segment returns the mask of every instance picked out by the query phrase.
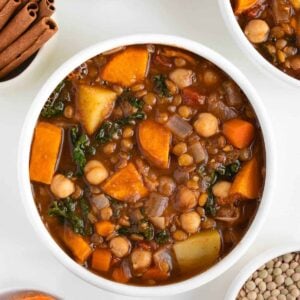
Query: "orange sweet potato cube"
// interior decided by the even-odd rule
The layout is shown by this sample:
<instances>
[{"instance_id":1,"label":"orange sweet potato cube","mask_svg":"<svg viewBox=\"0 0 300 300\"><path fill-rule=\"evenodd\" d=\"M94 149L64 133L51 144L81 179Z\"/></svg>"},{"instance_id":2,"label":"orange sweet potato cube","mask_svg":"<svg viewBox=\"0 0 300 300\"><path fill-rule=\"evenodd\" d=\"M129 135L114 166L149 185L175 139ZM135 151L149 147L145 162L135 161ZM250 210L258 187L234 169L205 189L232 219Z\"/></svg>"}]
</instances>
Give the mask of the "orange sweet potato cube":
<instances>
[{"instance_id":1,"label":"orange sweet potato cube","mask_svg":"<svg viewBox=\"0 0 300 300\"><path fill-rule=\"evenodd\" d=\"M138 172L134 164L129 162L127 166L119 170L104 182L101 187L104 192L117 200L130 202L131 201L136 201L144 197L148 194L148 191L144 185L141 175Z\"/></svg>"},{"instance_id":2,"label":"orange sweet potato cube","mask_svg":"<svg viewBox=\"0 0 300 300\"><path fill-rule=\"evenodd\" d=\"M111 59L104 67L101 73L102 79L112 83L118 84L125 87L129 87L137 82L144 80L147 73L149 56L148 52L146 48L138 47L129 47L115 54Z\"/></svg>"},{"instance_id":3,"label":"orange sweet potato cube","mask_svg":"<svg viewBox=\"0 0 300 300\"><path fill-rule=\"evenodd\" d=\"M62 130L60 127L44 122L39 122L36 127L33 141L31 150L30 169L30 179L33 181L50 184L55 170L62 140Z\"/></svg>"}]
</instances>

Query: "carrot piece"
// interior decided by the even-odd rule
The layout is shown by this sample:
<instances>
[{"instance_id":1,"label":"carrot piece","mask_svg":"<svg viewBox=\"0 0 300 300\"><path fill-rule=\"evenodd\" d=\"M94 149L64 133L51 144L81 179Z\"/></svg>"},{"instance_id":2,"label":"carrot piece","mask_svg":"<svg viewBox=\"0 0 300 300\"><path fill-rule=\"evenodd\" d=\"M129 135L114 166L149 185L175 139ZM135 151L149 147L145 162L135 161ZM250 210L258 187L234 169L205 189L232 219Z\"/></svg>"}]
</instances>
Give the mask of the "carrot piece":
<instances>
[{"instance_id":1,"label":"carrot piece","mask_svg":"<svg viewBox=\"0 0 300 300\"><path fill-rule=\"evenodd\" d=\"M44 122L39 122L36 127L31 151L30 167L30 179L33 181L42 182L40 183L50 184L55 170L59 153L60 147L62 140L62 130L60 127Z\"/></svg>"},{"instance_id":2,"label":"carrot piece","mask_svg":"<svg viewBox=\"0 0 300 300\"><path fill-rule=\"evenodd\" d=\"M96 86L92 86L81 84L78 88L77 111L79 118L85 129L89 135L93 134L102 123L111 113L113 109L117 95L114 91Z\"/></svg>"},{"instance_id":3,"label":"carrot piece","mask_svg":"<svg viewBox=\"0 0 300 300\"><path fill-rule=\"evenodd\" d=\"M135 201L148 195L148 191L144 185L141 176L138 172L134 164L132 163L128 163L127 166L121 169L116 172L109 178L103 183L101 187L104 192L114 198L121 201Z\"/></svg>"},{"instance_id":4,"label":"carrot piece","mask_svg":"<svg viewBox=\"0 0 300 300\"><path fill-rule=\"evenodd\" d=\"M54 297L44 294L37 292L26 292L23 294L24 293L14 296L12 296L11 300L55 300Z\"/></svg>"},{"instance_id":5,"label":"carrot piece","mask_svg":"<svg viewBox=\"0 0 300 300\"><path fill-rule=\"evenodd\" d=\"M169 278L169 274L166 272L157 267L153 267L149 269L143 274L143 279L148 280L154 280L161 281L165 280Z\"/></svg>"},{"instance_id":6,"label":"carrot piece","mask_svg":"<svg viewBox=\"0 0 300 300\"><path fill-rule=\"evenodd\" d=\"M254 5L258 3L258 0L237 0L237 3L235 9L235 14L238 15L242 14L243 13L254 6Z\"/></svg>"},{"instance_id":7,"label":"carrot piece","mask_svg":"<svg viewBox=\"0 0 300 300\"><path fill-rule=\"evenodd\" d=\"M127 283L129 280L129 279L125 274L122 268L120 267L116 268L115 268L112 273L112 278L117 282L123 283Z\"/></svg>"},{"instance_id":8,"label":"carrot piece","mask_svg":"<svg viewBox=\"0 0 300 300\"><path fill-rule=\"evenodd\" d=\"M262 184L262 177L260 172L259 165L258 161L256 157L254 157L244 165L236 176L229 191L229 195L232 196L236 195L241 196L243 200L254 199L258 198L260 196L260 192Z\"/></svg>"},{"instance_id":9,"label":"carrot piece","mask_svg":"<svg viewBox=\"0 0 300 300\"><path fill-rule=\"evenodd\" d=\"M95 224L95 231L100 235L104 237L106 237L110 235L114 231L115 227L115 225L109 221L100 221L96 223Z\"/></svg>"},{"instance_id":10,"label":"carrot piece","mask_svg":"<svg viewBox=\"0 0 300 300\"><path fill-rule=\"evenodd\" d=\"M255 130L254 126L249 122L239 119L232 119L224 123L223 128L223 133L230 143L237 148L241 149L249 146L254 138Z\"/></svg>"},{"instance_id":11,"label":"carrot piece","mask_svg":"<svg viewBox=\"0 0 300 300\"><path fill-rule=\"evenodd\" d=\"M112 83L119 84L123 86L128 87L132 85L137 82L144 80L147 71L148 65L149 55L147 49L139 47L129 47L124 50L119 52L115 55L112 58L104 67L101 73L102 79L108 81Z\"/></svg>"},{"instance_id":12,"label":"carrot piece","mask_svg":"<svg viewBox=\"0 0 300 300\"><path fill-rule=\"evenodd\" d=\"M71 229L67 228L64 230L62 230L62 234L61 234L63 242L64 242L67 247L71 252L78 263L82 264L85 262L92 252L92 250L88 243L88 242L85 241L81 235L74 233Z\"/></svg>"},{"instance_id":13,"label":"carrot piece","mask_svg":"<svg viewBox=\"0 0 300 300\"><path fill-rule=\"evenodd\" d=\"M140 149L146 158L158 168L167 169L169 165L169 157L171 138L172 136L170 130L164 126L154 121L150 120L145 120L140 123L138 127L138 131L137 138Z\"/></svg>"},{"instance_id":14,"label":"carrot piece","mask_svg":"<svg viewBox=\"0 0 300 300\"><path fill-rule=\"evenodd\" d=\"M93 269L99 271L103 271L105 272L109 270L112 258L112 255L110 250L106 249L97 249L93 252L92 256L91 265Z\"/></svg>"}]
</instances>

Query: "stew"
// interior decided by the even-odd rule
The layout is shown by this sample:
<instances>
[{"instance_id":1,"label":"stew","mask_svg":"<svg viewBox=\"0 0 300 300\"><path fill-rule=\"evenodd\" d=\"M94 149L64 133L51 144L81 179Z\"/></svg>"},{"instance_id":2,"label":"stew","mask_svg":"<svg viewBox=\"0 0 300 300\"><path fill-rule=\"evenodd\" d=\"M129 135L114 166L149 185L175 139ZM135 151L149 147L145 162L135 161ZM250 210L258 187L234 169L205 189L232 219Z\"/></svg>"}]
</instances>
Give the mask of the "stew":
<instances>
[{"instance_id":1,"label":"stew","mask_svg":"<svg viewBox=\"0 0 300 300\"><path fill-rule=\"evenodd\" d=\"M207 60L181 49L158 45L137 45L122 48L96 56L79 66L60 83L50 96L42 110L34 134L29 168L35 202L45 225L58 244L77 262L93 272L117 282L141 285L165 284L180 281L204 271L224 257L241 239L255 215L263 190L265 163L262 133L254 111L243 92L228 75Z\"/></svg>"},{"instance_id":2,"label":"stew","mask_svg":"<svg viewBox=\"0 0 300 300\"><path fill-rule=\"evenodd\" d=\"M285 73L297 79L300 79L300 0L231 0L234 11L238 21L247 38L260 53L272 64Z\"/></svg>"}]
</instances>

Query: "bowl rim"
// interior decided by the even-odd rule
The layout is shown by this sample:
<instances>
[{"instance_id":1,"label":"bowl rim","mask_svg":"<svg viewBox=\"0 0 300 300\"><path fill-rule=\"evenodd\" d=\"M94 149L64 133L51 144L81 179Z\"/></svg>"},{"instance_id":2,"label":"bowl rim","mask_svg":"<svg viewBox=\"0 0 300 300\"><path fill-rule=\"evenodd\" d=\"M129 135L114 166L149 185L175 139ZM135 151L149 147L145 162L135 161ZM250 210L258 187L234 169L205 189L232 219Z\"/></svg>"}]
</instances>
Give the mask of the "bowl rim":
<instances>
[{"instance_id":1,"label":"bowl rim","mask_svg":"<svg viewBox=\"0 0 300 300\"><path fill-rule=\"evenodd\" d=\"M291 85L298 87L300 87L300 81L290 76L274 66L263 57L253 46L246 37L241 29L239 24L235 16L229 0L218 0L221 13L224 21L230 33L235 40L239 47L245 54L249 54L250 58L252 62L259 66L262 70L270 76L271 75L279 80Z\"/></svg>"},{"instance_id":2,"label":"bowl rim","mask_svg":"<svg viewBox=\"0 0 300 300\"><path fill-rule=\"evenodd\" d=\"M275 179L275 149L273 145L273 140L271 126L262 102L255 90L246 77L231 63L216 52L197 42L177 36L157 34L139 34L120 37L100 42L79 52L67 61L52 74L37 94L27 114L21 133L18 152L18 184L24 207L29 219L39 236L56 258L68 269L81 278L97 287L119 294L133 296L160 296L177 294L194 289L210 281L220 275L229 268L244 254L259 232L271 203L272 195L272 189ZM124 45L147 44L153 43L173 46L188 50L211 61L230 76L237 83L247 96L255 111L261 126L264 138L266 157L266 174L264 192L259 208L248 230L238 245L225 257L206 271L191 278L177 283L153 287L144 287L121 284L108 280L89 271L78 264L65 253L50 235L43 223L38 212L33 197L29 177L29 160L31 143L36 122L43 106L47 98L61 80L75 68L88 59L98 54Z\"/></svg>"},{"instance_id":3,"label":"bowl rim","mask_svg":"<svg viewBox=\"0 0 300 300\"><path fill-rule=\"evenodd\" d=\"M277 257L288 253L295 252L300 252L300 243L290 243L283 246L277 246L267 250L259 255L250 260L241 270L234 279L229 287L225 296L224 300L231 300L236 298L240 290L249 277L259 268L264 264L273 259Z\"/></svg>"}]
</instances>

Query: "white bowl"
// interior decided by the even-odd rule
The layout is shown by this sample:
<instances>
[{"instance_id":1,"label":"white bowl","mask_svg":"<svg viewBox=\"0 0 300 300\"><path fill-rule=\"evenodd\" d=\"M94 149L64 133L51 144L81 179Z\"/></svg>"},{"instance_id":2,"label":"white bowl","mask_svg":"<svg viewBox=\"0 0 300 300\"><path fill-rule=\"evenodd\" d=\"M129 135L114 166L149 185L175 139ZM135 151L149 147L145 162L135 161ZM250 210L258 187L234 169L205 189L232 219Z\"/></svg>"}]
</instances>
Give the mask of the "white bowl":
<instances>
[{"instance_id":1,"label":"white bowl","mask_svg":"<svg viewBox=\"0 0 300 300\"><path fill-rule=\"evenodd\" d=\"M35 98L27 115L21 136L18 155L18 172L19 186L25 209L32 224L39 236L58 260L74 273L86 281L96 286L116 293L134 296L161 296L181 293L198 287L210 281L220 275L234 264L245 252L253 241L261 227L269 207L271 199L271 187L274 186L275 162L273 141L269 122L264 108L260 99L255 90L244 75L234 66L220 55L204 46L196 42L175 36L151 34L141 34L112 39L107 41L101 42L82 51L70 59L65 63L49 78ZM206 271L187 280L180 282L163 286L145 287L133 286L116 283L96 275L78 264L64 252L51 236L44 225L37 210L32 194L29 176L29 168L30 148L35 126L40 113L43 106L48 97L61 80L71 72L76 67L90 58L98 54L124 45L141 44L146 44L148 43L169 45L185 49L203 57L214 63L232 77L234 81L238 84L247 96L254 108L261 125L266 149L266 177L263 198L255 217L248 231L238 245L224 258Z\"/></svg>"},{"instance_id":2,"label":"white bowl","mask_svg":"<svg viewBox=\"0 0 300 300\"><path fill-rule=\"evenodd\" d=\"M231 4L229 0L218 0L221 13L223 17L224 21L228 28L230 33L236 41L239 47L244 51L246 55L250 57L254 63L261 67L261 69L270 74L287 83L291 84L295 86L300 87L300 81L286 74L274 66L263 57L253 46L249 41L240 27L239 23L238 23L233 11Z\"/></svg>"},{"instance_id":3,"label":"white bowl","mask_svg":"<svg viewBox=\"0 0 300 300\"><path fill-rule=\"evenodd\" d=\"M290 244L270 249L257 256L246 265L238 274L231 284L225 296L224 300L235 300L240 290L245 283L252 274L263 265L269 261L277 257L288 253L295 252L300 252L300 244Z\"/></svg>"}]
</instances>

